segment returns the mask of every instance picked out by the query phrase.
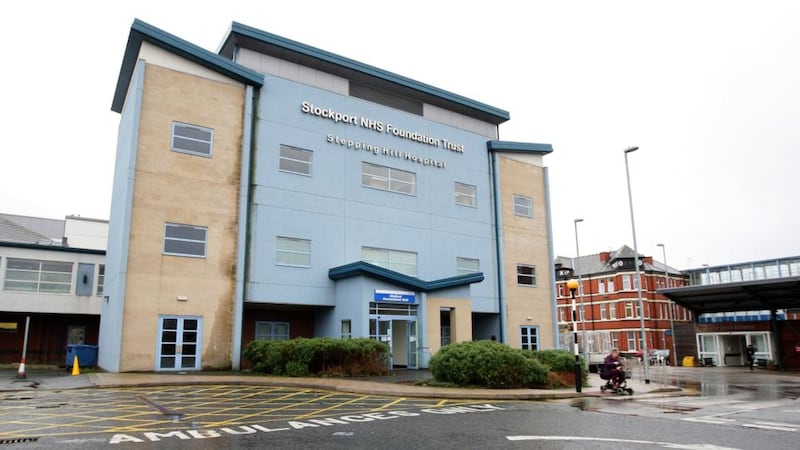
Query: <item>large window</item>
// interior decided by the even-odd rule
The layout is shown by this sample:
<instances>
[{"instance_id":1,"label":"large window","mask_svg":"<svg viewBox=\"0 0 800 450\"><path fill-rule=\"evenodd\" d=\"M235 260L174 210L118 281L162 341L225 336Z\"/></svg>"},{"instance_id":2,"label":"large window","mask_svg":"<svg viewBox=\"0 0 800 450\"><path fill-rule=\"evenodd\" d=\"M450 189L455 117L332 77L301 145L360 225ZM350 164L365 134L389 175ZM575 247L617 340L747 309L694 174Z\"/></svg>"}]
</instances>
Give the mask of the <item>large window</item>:
<instances>
[{"instance_id":1,"label":"large window","mask_svg":"<svg viewBox=\"0 0 800 450\"><path fill-rule=\"evenodd\" d=\"M608 318L607 315L607 304L603 303L604 304L600 304L600 318L601 320L605 320Z\"/></svg>"},{"instance_id":2,"label":"large window","mask_svg":"<svg viewBox=\"0 0 800 450\"><path fill-rule=\"evenodd\" d=\"M173 122L171 144L171 150L178 152L186 153L208 157L212 156L213 144L213 129L177 122Z\"/></svg>"},{"instance_id":3,"label":"large window","mask_svg":"<svg viewBox=\"0 0 800 450\"><path fill-rule=\"evenodd\" d=\"M518 216L527 217L533 217L533 213L532 198L520 195L513 195L513 202L514 214Z\"/></svg>"},{"instance_id":4,"label":"large window","mask_svg":"<svg viewBox=\"0 0 800 450\"><path fill-rule=\"evenodd\" d=\"M635 350L637 349L636 344L637 340L636 337L636 333L631 331L627 331L629 332L626 332L627 344L627 349L630 351Z\"/></svg>"},{"instance_id":5,"label":"large window","mask_svg":"<svg viewBox=\"0 0 800 450\"><path fill-rule=\"evenodd\" d=\"M349 320L342 320L341 323L341 338L344 339L348 339L352 338L352 325L351 320L347 319Z\"/></svg>"},{"instance_id":6,"label":"large window","mask_svg":"<svg viewBox=\"0 0 800 450\"><path fill-rule=\"evenodd\" d=\"M519 264L517 264L517 281L519 285L532 286L536 287L536 275L535 266Z\"/></svg>"},{"instance_id":7,"label":"large window","mask_svg":"<svg viewBox=\"0 0 800 450\"><path fill-rule=\"evenodd\" d=\"M100 264L98 270L98 278L96 294L98 296L103 296L104 288L105 266L104 264Z\"/></svg>"},{"instance_id":8,"label":"large window","mask_svg":"<svg viewBox=\"0 0 800 450\"><path fill-rule=\"evenodd\" d=\"M362 260L369 263L411 276L417 277L418 264L417 253L411 252L387 249L368 247L362 247Z\"/></svg>"},{"instance_id":9,"label":"large window","mask_svg":"<svg viewBox=\"0 0 800 450\"><path fill-rule=\"evenodd\" d=\"M168 255L198 257L206 257L207 232L207 228L198 226L165 223L164 240L163 253Z\"/></svg>"},{"instance_id":10,"label":"large window","mask_svg":"<svg viewBox=\"0 0 800 450\"><path fill-rule=\"evenodd\" d=\"M388 191L409 195L416 195L416 174L398 169L362 162L362 186Z\"/></svg>"},{"instance_id":11,"label":"large window","mask_svg":"<svg viewBox=\"0 0 800 450\"><path fill-rule=\"evenodd\" d=\"M304 175L311 175L312 160L313 152L309 150L302 149L284 145L280 145L280 155L279 170L281 171Z\"/></svg>"},{"instance_id":12,"label":"large window","mask_svg":"<svg viewBox=\"0 0 800 450\"><path fill-rule=\"evenodd\" d=\"M480 272L480 261L477 259L461 257L456 257L456 271L458 275Z\"/></svg>"},{"instance_id":13,"label":"large window","mask_svg":"<svg viewBox=\"0 0 800 450\"><path fill-rule=\"evenodd\" d=\"M522 326L520 338L521 338L521 348L524 350L539 350L539 328L536 326Z\"/></svg>"},{"instance_id":14,"label":"large window","mask_svg":"<svg viewBox=\"0 0 800 450\"><path fill-rule=\"evenodd\" d=\"M454 182L454 191L455 203L459 205L475 207L477 206L477 190L476 186L466 184L458 182Z\"/></svg>"},{"instance_id":15,"label":"large window","mask_svg":"<svg viewBox=\"0 0 800 450\"><path fill-rule=\"evenodd\" d=\"M301 267L310 267L311 263L311 241L309 240L286 237L277 237L276 248L276 264L281 265Z\"/></svg>"},{"instance_id":16,"label":"large window","mask_svg":"<svg viewBox=\"0 0 800 450\"><path fill-rule=\"evenodd\" d=\"M625 303L625 317L628 318L632 318L636 317L636 309L635 305L633 301L628 301L626 302Z\"/></svg>"},{"instance_id":17,"label":"large window","mask_svg":"<svg viewBox=\"0 0 800 450\"><path fill-rule=\"evenodd\" d=\"M624 275L622 276L623 286L623 290L630 290L632 289L631 282L631 276L629 275Z\"/></svg>"},{"instance_id":18,"label":"large window","mask_svg":"<svg viewBox=\"0 0 800 450\"><path fill-rule=\"evenodd\" d=\"M4 290L10 291L69 294L71 287L73 262L63 262L8 258L7 263Z\"/></svg>"},{"instance_id":19,"label":"large window","mask_svg":"<svg viewBox=\"0 0 800 450\"><path fill-rule=\"evenodd\" d=\"M289 340L289 322L269 321L257 321L255 325L255 340L269 340L271 341L284 340Z\"/></svg>"}]
</instances>

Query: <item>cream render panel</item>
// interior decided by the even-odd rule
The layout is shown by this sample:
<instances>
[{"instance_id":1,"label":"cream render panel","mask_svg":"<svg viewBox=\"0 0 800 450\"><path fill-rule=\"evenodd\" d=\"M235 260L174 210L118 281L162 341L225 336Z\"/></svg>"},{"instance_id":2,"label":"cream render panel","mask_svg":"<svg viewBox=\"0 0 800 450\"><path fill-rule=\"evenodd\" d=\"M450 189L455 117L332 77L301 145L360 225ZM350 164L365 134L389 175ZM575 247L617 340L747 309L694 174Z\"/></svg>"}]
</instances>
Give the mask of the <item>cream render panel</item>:
<instances>
[{"instance_id":1,"label":"cream render panel","mask_svg":"<svg viewBox=\"0 0 800 450\"><path fill-rule=\"evenodd\" d=\"M520 348L520 326L539 326L540 348L553 348L553 331L550 265L545 198L544 168L522 162L504 155L499 155L499 170L502 211L504 260L503 265L506 290L505 303L507 343L515 348ZM533 206L533 218L514 216L513 199L514 194L531 197ZM516 276L517 264L533 265L536 269L536 286L518 285Z\"/></svg>"},{"instance_id":2,"label":"cream render panel","mask_svg":"<svg viewBox=\"0 0 800 450\"><path fill-rule=\"evenodd\" d=\"M145 41L142 44L139 53L139 58L145 60L148 64L167 68L188 74L203 78L237 86L243 88L243 84L233 80L219 73L187 60L173 53L152 45Z\"/></svg>"},{"instance_id":3,"label":"cream render panel","mask_svg":"<svg viewBox=\"0 0 800 450\"><path fill-rule=\"evenodd\" d=\"M230 355L236 255L239 182L245 89L237 83L221 82L148 64L146 68L139 134L130 233L120 371L151 370L156 368L158 322L161 315L197 316L202 318L201 363L203 368L230 368ZM207 227L206 257L198 258L163 255L164 222ZM212 157L204 157L171 151L170 144L173 120L214 129Z\"/></svg>"},{"instance_id":4,"label":"cream render panel","mask_svg":"<svg viewBox=\"0 0 800 450\"><path fill-rule=\"evenodd\" d=\"M441 321L440 314L441 308L450 308L454 311L451 317L451 333L452 343L463 342L472 340L472 321L471 317L472 313L470 299L437 298L429 294L426 301L425 320L427 344L431 351L431 354L435 354L441 347Z\"/></svg>"},{"instance_id":5,"label":"cream render panel","mask_svg":"<svg viewBox=\"0 0 800 450\"><path fill-rule=\"evenodd\" d=\"M261 54L241 47L237 53L236 62L253 70L263 73L280 77L344 95L349 95L349 81L345 78L340 77L304 66L267 55Z\"/></svg>"}]
</instances>

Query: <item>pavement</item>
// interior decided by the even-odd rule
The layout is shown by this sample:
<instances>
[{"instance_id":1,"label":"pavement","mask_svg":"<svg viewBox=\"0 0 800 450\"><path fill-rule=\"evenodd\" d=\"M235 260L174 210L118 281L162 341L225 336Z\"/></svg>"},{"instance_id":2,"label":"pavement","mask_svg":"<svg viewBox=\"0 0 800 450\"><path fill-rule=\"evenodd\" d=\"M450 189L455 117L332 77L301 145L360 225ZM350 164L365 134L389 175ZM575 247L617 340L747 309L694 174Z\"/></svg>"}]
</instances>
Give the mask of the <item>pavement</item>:
<instances>
[{"instance_id":1,"label":"pavement","mask_svg":"<svg viewBox=\"0 0 800 450\"><path fill-rule=\"evenodd\" d=\"M17 369L0 369L0 392L17 391L79 389L94 388L118 388L141 386L225 384L258 385L317 389L339 392L398 397L488 400L548 400L616 395L600 392L601 381L596 374L589 374L589 386L583 386L579 394L574 387L562 389L495 389L447 387L424 385L425 380L433 380L429 370L394 370L388 376L372 377L349 377L331 378L266 376L244 372L181 372L177 373L149 372L116 373L92 371L74 375L62 369L47 367L26 369L24 378L20 378ZM671 396L682 395L682 389L669 384L653 382L647 383L635 377L628 380L628 387L633 388L635 397Z\"/></svg>"}]
</instances>

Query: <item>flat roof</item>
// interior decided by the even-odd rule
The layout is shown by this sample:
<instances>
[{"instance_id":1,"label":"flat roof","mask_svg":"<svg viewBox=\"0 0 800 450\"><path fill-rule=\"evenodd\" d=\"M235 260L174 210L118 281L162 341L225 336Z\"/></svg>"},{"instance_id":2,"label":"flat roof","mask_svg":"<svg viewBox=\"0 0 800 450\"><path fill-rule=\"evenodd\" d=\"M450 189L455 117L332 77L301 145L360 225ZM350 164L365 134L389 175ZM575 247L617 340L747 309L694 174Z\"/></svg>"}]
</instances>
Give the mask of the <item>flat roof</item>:
<instances>
[{"instance_id":1,"label":"flat roof","mask_svg":"<svg viewBox=\"0 0 800 450\"><path fill-rule=\"evenodd\" d=\"M469 98L351 59L239 23L233 22L230 32L220 47L219 54L233 60L237 48L241 47L339 76L364 85L422 101L470 116L496 125L510 120L509 112Z\"/></svg>"},{"instance_id":2,"label":"flat roof","mask_svg":"<svg viewBox=\"0 0 800 450\"><path fill-rule=\"evenodd\" d=\"M750 311L800 308L800 276L707 285L691 286L656 290L660 294L664 295L677 304L687 308L697 314L724 312Z\"/></svg>"}]
</instances>

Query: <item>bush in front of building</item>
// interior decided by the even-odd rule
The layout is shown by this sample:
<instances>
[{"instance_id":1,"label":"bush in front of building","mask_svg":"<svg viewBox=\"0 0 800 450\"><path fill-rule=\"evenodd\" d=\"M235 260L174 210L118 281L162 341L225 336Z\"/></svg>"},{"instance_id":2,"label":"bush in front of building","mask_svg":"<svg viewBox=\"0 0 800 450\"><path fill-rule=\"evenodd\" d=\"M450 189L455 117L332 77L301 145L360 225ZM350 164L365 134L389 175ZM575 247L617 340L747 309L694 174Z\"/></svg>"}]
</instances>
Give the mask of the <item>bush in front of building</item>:
<instances>
[{"instance_id":1,"label":"bush in front of building","mask_svg":"<svg viewBox=\"0 0 800 450\"><path fill-rule=\"evenodd\" d=\"M477 341L452 344L444 347L433 356L430 361L430 371L437 382L451 383L461 386L479 386L495 388L518 388L539 386L547 384L547 378L548 367L537 360L527 357L519 350L514 349L504 344L491 341Z\"/></svg>"},{"instance_id":2,"label":"bush in front of building","mask_svg":"<svg viewBox=\"0 0 800 450\"><path fill-rule=\"evenodd\" d=\"M536 351L522 350L522 352L526 357L539 362L548 368L547 380L546 385L550 388L562 388L575 386L575 358L573 353L565 350L554 350L540 350ZM588 379L588 371L583 358L580 359L582 377L581 384L586 386Z\"/></svg>"},{"instance_id":3,"label":"bush in front of building","mask_svg":"<svg viewBox=\"0 0 800 450\"><path fill-rule=\"evenodd\" d=\"M244 356L251 364L252 372L296 377L305 376L359 376L384 375L388 372L387 361L389 348L386 344L371 339L361 338L353 339L313 338L296 338L296 339L277 341L253 341L244 348Z\"/></svg>"}]
</instances>

